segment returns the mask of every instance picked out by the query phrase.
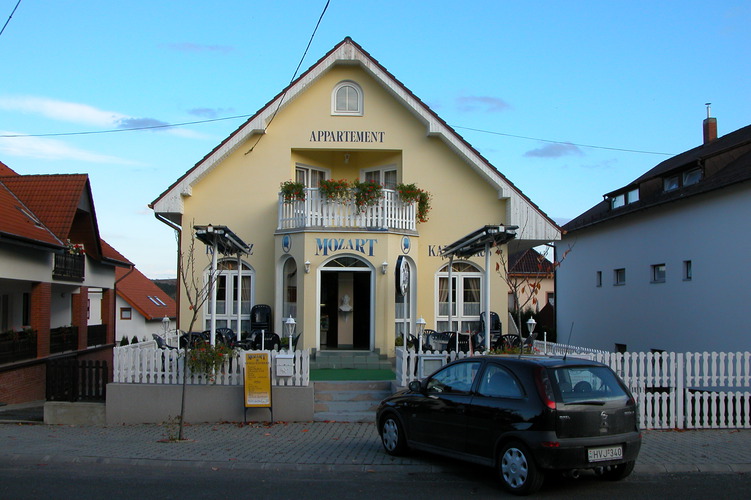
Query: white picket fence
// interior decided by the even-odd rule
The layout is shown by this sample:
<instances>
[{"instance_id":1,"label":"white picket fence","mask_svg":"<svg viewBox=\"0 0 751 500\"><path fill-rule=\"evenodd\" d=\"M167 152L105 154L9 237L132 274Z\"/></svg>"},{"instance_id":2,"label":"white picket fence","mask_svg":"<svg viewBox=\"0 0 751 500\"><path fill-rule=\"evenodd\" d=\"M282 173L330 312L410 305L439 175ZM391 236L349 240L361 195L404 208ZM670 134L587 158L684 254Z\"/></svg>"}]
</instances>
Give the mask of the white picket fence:
<instances>
[{"instance_id":1,"label":"white picket fence","mask_svg":"<svg viewBox=\"0 0 751 500\"><path fill-rule=\"evenodd\" d=\"M637 401L641 427L648 429L694 429L751 428L751 352L657 353L617 353L535 342L535 352L558 356L581 357L598 361L609 365L629 387ZM396 368L398 385L405 386L411 381L430 374L420 372L420 358L433 359L443 359L444 364L455 359L466 357L464 353L428 352L419 355L412 350L397 349Z\"/></svg>"},{"instance_id":2,"label":"white picket fence","mask_svg":"<svg viewBox=\"0 0 751 500\"><path fill-rule=\"evenodd\" d=\"M151 384L182 384L185 367L183 350L159 349L145 342L145 347L135 348L131 346L117 347L113 349L113 382L118 383ZM212 377L191 373L188 368L186 384L244 385L244 366L245 354L252 351L235 350ZM271 382L273 386L308 386L310 382L309 366L310 350L300 350L293 352L293 376L277 376L276 364L278 356L290 356L287 350L263 352L270 352Z\"/></svg>"}]
</instances>

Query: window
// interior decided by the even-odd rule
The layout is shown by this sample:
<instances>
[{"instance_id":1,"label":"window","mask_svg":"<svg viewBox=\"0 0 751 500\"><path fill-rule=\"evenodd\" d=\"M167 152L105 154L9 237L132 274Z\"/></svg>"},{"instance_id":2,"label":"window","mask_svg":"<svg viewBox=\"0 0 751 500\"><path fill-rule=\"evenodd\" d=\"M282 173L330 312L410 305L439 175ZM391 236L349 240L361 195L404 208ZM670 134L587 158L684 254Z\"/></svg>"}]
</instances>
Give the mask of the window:
<instances>
[{"instance_id":1,"label":"window","mask_svg":"<svg viewBox=\"0 0 751 500\"><path fill-rule=\"evenodd\" d=\"M614 272L614 285L618 286L623 285L625 285L626 281L626 272L625 268L621 268L619 269L615 269Z\"/></svg>"},{"instance_id":2,"label":"window","mask_svg":"<svg viewBox=\"0 0 751 500\"><path fill-rule=\"evenodd\" d=\"M482 275L479 269L469 262L459 261L453 263L452 274L451 298L449 295L448 265L444 266L437 275L437 285L438 313L436 325L438 331L475 331L479 329L480 323L480 313L482 282ZM448 322L449 308L449 301L451 305L451 326Z\"/></svg>"},{"instance_id":3,"label":"window","mask_svg":"<svg viewBox=\"0 0 751 500\"><path fill-rule=\"evenodd\" d=\"M627 203L633 203L637 201L639 201L639 189L637 188L632 190L627 193Z\"/></svg>"},{"instance_id":4,"label":"window","mask_svg":"<svg viewBox=\"0 0 751 500\"><path fill-rule=\"evenodd\" d=\"M217 272L215 284L216 288L216 328L229 327L235 332L245 333L250 331L250 315L251 305L254 301L254 284L253 271L247 263L241 262L239 272L237 259L221 259L217 264ZM205 302L204 328L209 330L211 323L211 299ZM209 269L205 270L204 279L207 284L209 277ZM237 308L238 292L240 296L240 309ZM240 318L240 328L237 327L238 311ZM241 276L238 284L238 274Z\"/></svg>"},{"instance_id":5,"label":"window","mask_svg":"<svg viewBox=\"0 0 751 500\"><path fill-rule=\"evenodd\" d=\"M597 271L596 274L596 287L601 287L602 285L602 271Z\"/></svg>"},{"instance_id":6,"label":"window","mask_svg":"<svg viewBox=\"0 0 751 500\"><path fill-rule=\"evenodd\" d=\"M120 319L123 320L131 320L132 316L132 309L128 307L124 307L120 309Z\"/></svg>"},{"instance_id":7,"label":"window","mask_svg":"<svg viewBox=\"0 0 751 500\"><path fill-rule=\"evenodd\" d=\"M160 307L166 307L166 305L159 297L155 296L147 296L148 299L154 304Z\"/></svg>"},{"instance_id":8,"label":"window","mask_svg":"<svg viewBox=\"0 0 751 500\"><path fill-rule=\"evenodd\" d=\"M551 306L555 306L555 292L547 292L546 297L547 295L547 303L551 305Z\"/></svg>"},{"instance_id":9,"label":"window","mask_svg":"<svg viewBox=\"0 0 751 500\"><path fill-rule=\"evenodd\" d=\"M327 172L324 170L302 165L296 165L295 180L304 184L308 188L318 188L321 180L327 179Z\"/></svg>"},{"instance_id":10,"label":"window","mask_svg":"<svg viewBox=\"0 0 751 500\"><path fill-rule=\"evenodd\" d=\"M687 261L683 261L683 280L686 281L691 281L692 279L692 261L690 260L685 260Z\"/></svg>"},{"instance_id":11,"label":"window","mask_svg":"<svg viewBox=\"0 0 751 500\"><path fill-rule=\"evenodd\" d=\"M363 116L363 94L359 85L351 81L343 81L336 85L332 93L332 115L359 116Z\"/></svg>"},{"instance_id":12,"label":"window","mask_svg":"<svg viewBox=\"0 0 751 500\"><path fill-rule=\"evenodd\" d=\"M467 393L470 391L476 375L481 365L479 361L459 363L447 367L432 376L428 381L426 386L428 392L439 393Z\"/></svg>"},{"instance_id":13,"label":"window","mask_svg":"<svg viewBox=\"0 0 751 500\"><path fill-rule=\"evenodd\" d=\"M666 268L665 264L651 265L651 283L664 283L666 279Z\"/></svg>"},{"instance_id":14,"label":"window","mask_svg":"<svg viewBox=\"0 0 751 500\"><path fill-rule=\"evenodd\" d=\"M611 198L611 208L614 209L618 208L625 205L625 194L622 193L615 196Z\"/></svg>"},{"instance_id":15,"label":"window","mask_svg":"<svg viewBox=\"0 0 751 500\"><path fill-rule=\"evenodd\" d=\"M512 373L500 366L493 364L489 364L482 377L478 391L481 396L508 398L522 398L524 394L520 384Z\"/></svg>"},{"instance_id":16,"label":"window","mask_svg":"<svg viewBox=\"0 0 751 500\"><path fill-rule=\"evenodd\" d=\"M692 185L698 183L702 178L702 172L701 168L694 168L683 173L683 185L686 186Z\"/></svg>"},{"instance_id":17,"label":"window","mask_svg":"<svg viewBox=\"0 0 751 500\"><path fill-rule=\"evenodd\" d=\"M664 191L667 192L675 190L679 188L679 179L678 175L674 175L664 179Z\"/></svg>"},{"instance_id":18,"label":"window","mask_svg":"<svg viewBox=\"0 0 751 500\"><path fill-rule=\"evenodd\" d=\"M364 171L363 177L365 181L378 183L387 189L395 189L397 184L397 172L396 168L392 166L393 167L387 167L371 170Z\"/></svg>"}]
</instances>

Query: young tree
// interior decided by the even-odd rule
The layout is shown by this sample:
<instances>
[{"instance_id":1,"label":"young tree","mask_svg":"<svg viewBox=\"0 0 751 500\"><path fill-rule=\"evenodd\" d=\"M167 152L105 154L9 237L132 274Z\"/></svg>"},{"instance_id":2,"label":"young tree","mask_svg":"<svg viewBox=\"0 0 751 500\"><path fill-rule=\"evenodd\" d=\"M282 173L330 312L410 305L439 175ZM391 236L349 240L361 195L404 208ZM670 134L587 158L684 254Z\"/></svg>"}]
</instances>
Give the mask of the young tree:
<instances>
[{"instance_id":1,"label":"young tree","mask_svg":"<svg viewBox=\"0 0 751 500\"><path fill-rule=\"evenodd\" d=\"M545 254L530 249L521 254L516 254L511 256L504 252L502 247L496 247L495 252L498 257L496 264L496 271L501 278L506 283L513 298L513 309L509 312L514 316L519 332L523 334L523 326L522 319L525 309L530 309L539 303L538 295L542 287L543 280L553 278L556 270L561 264L573 247L570 246L559 259L549 260Z\"/></svg>"},{"instance_id":2,"label":"young tree","mask_svg":"<svg viewBox=\"0 0 751 500\"><path fill-rule=\"evenodd\" d=\"M184 423L188 362L190 350L193 346L194 340L190 335L197 321L201 310L210 297L211 291L217 280L218 274L217 269L213 269L207 264L210 270L207 279L203 280L203 270L205 266L200 268L196 267L195 231L191 229L187 252L183 252L179 236L176 230L176 237L178 245L178 270L179 280L182 290L182 297L187 300L190 317L189 325L187 329L188 334L185 338L184 349L184 356L185 362L183 372L182 388L178 440L184 440Z\"/></svg>"}]
</instances>

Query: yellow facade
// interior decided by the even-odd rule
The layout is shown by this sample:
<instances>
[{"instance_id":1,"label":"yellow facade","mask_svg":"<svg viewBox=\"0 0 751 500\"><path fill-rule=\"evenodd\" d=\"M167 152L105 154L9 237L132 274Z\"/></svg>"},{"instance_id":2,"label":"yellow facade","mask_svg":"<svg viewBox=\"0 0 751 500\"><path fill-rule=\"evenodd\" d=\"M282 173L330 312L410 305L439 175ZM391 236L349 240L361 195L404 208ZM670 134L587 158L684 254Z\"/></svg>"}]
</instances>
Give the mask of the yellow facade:
<instances>
[{"instance_id":1,"label":"yellow facade","mask_svg":"<svg viewBox=\"0 0 751 500\"><path fill-rule=\"evenodd\" d=\"M392 357L398 330L415 331L415 319L423 316L428 328L442 329L438 303L442 300L437 274L448 261L440 257L440 248L486 224L514 224L511 212L531 211L541 220L547 234L528 237L529 246L539 241L557 239L558 228L491 166L351 40L345 40L231 136L152 204L156 213L182 227L182 250L186 253L192 225L225 225L252 247L252 253L242 258L250 277L250 288L242 290L245 310L255 303L272 305L275 332L284 333L283 320L291 314L302 337L297 348L377 350ZM280 221L280 212L295 209L279 200L280 183L306 175L319 175L331 179L363 180L375 169L399 183L413 183L432 194L429 220L406 228L373 227L368 223L303 223L284 228ZM342 82L353 82L360 91L360 114L342 115L333 110L332 95ZM491 309L507 318L507 292L504 281L496 275L493 257L490 282ZM404 315L396 287L395 268L400 255L408 261L411 280ZM470 277L464 293L474 305L478 281ZM481 282L486 259L479 255L471 259ZM450 329L475 328L471 313ZM181 325L187 325L191 313L181 306ZM247 329L228 316L226 324L242 331ZM230 278L219 292L224 293L234 286ZM208 310L204 308L200 321L206 326ZM299 216L311 208L300 203ZM527 204L522 211L514 203Z\"/></svg>"}]
</instances>

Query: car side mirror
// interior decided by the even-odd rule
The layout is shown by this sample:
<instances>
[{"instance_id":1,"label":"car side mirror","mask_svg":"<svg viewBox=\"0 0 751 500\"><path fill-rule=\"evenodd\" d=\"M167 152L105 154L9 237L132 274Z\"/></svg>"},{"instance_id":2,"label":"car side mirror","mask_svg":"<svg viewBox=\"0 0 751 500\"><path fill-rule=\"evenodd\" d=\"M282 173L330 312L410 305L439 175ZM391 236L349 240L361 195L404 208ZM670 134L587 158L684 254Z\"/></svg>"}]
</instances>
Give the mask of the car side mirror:
<instances>
[{"instance_id":1,"label":"car side mirror","mask_svg":"<svg viewBox=\"0 0 751 500\"><path fill-rule=\"evenodd\" d=\"M408 387L411 392L421 392L422 390L422 386L420 381L418 380L414 380L409 383Z\"/></svg>"}]
</instances>

